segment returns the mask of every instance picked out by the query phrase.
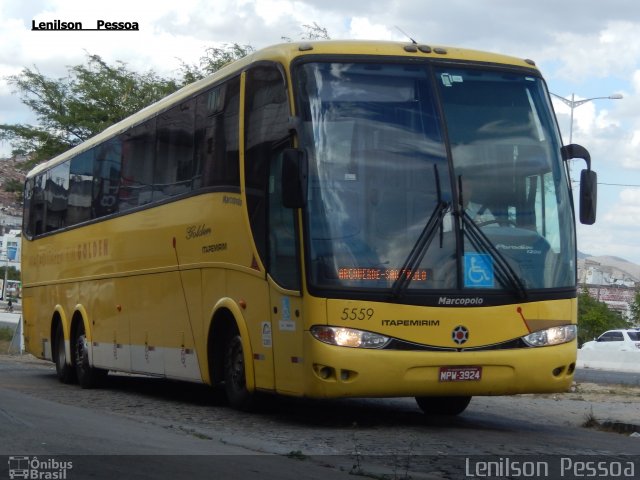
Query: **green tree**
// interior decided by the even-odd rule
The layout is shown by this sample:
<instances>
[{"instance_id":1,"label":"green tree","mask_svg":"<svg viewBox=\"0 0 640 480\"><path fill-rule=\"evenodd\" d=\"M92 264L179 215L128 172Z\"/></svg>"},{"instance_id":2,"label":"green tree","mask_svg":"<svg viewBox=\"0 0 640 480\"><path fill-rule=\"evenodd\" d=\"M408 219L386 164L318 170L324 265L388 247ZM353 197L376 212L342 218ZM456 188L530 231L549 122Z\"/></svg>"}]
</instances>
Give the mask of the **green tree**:
<instances>
[{"instance_id":1,"label":"green tree","mask_svg":"<svg viewBox=\"0 0 640 480\"><path fill-rule=\"evenodd\" d=\"M50 158L78 144L132 114L178 89L180 85L176 80L164 78L152 71L140 74L129 69L125 63L118 61L110 65L99 56L87 54L87 63L68 67L67 76L62 78L50 78L40 72L36 67L23 69L20 74L7 77L8 82L15 88L21 99L36 115L37 125L18 124L14 125L0 124L0 139L10 142L14 153L31 153L29 166Z\"/></svg>"},{"instance_id":2,"label":"green tree","mask_svg":"<svg viewBox=\"0 0 640 480\"><path fill-rule=\"evenodd\" d=\"M303 31L300 36L300 40L330 40L330 37L326 28L319 25L315 22L312 24L302 24ZM289 37L283 36L282 39L287 42L292 42L292 39Z\"/></svg>"},{"instance_id":3,"label":"green tree","mask_svg":"<svg viewBox=\"0 0 640 480\"><path fill-rule=\"evenodd\" d=\"M67 76L62 78L50 78L40 72L36 67L23 69L21 73L6 78L26 106L36 115L37 125L17 124L0 124L0 140L9 141L14 154L29 154L31 158L25 169L53 157L86 140L110 126L184 86L219 70L228 64L253 52L253 46L234 43L207 49L196 65L192 65L182 62L180 79L169 79L160 76L152 70L145 73L134 72L122 61L109 64L97 55L87 54L87 62L67 68ZM308 40L329 39L327 29L315 23L303 26L302 38Z\"/></svg>"},{"instance_id":4,"label":"green tree","mask_svg":"<svg viewBox=\"0 0 640 480\"><path fill-rule=\"evenodd\" d=\"M221 47L211 47L206 49L204 55L200 57L198 64L189 65L183 61L181 66L182 84L188 84L197 81L219 70L225 66L251 53L255 50L251 45L226 44Z\"/></svg>"},{"instance_id":5,"label":"green tree","mask_svg":"<svg viewBox=\"0 0 640 480\"><path fill-rule=\"evenodd\" d=\"M6 192L14 194L16 202L22 203L23 193L23 188L24 188L23 184L20 180L12 179L6 179L2 185L2 189Z\"/></svg>"},{"instance_id":6,"label":"green tree","mask_svg":"<svg viewBox=\"0 0 640 480\"><path fill-rule=\"evenodd\" d=\"M637 290L635 294L634 301L631 305L630 310L631 308L631 323L636 327L640 326L640 290Z\"/></svg>"},{"instance_id":7,"label":"green tree","mask_svg":"<svg viewBox=\"0 0 640 480\"><path fill-rule=\"evenodd\" d=\"M598 301L590 296L585 288L578 296L578 342L581 346L584 342L592 340L607 330L619 328L626 328L630 325L621 315L609 309L606 303Z\"/></svg>"},{"instance_id":8,"label":"green tree","mask_svg":"<svg viewBox=\"0 0 640 480\"><path fill-rule=\"evenodd\" d=\"M197 64L188 64L182 61L181 70L183 84L188 84L201 79L211 74L216 72L225 66L254 52L255 48L250 45L243 45L236 43L226 44L220 47L210 47L205 50L205 54L200 58ZM303 24L300 36L300 40L329 40L330 38L327 29L314 22L311 24ZM281 37L284 41L291 42L291 37Z\"/></svg>"},{"instance_id":9,"label":"green tree","mask_svg":"<svg viewBox=\"0 0 640 480\"><path fill-rule=\"evenodd\" d=\"M0 266L0 279L4 279L5 273L5 269L7 269L7 273L6 278L9 280L17 280L19 281L21 277L20 271L15 268L16 267L11 266L7 268L6 266Z\"/></svg>"}]
</instances>

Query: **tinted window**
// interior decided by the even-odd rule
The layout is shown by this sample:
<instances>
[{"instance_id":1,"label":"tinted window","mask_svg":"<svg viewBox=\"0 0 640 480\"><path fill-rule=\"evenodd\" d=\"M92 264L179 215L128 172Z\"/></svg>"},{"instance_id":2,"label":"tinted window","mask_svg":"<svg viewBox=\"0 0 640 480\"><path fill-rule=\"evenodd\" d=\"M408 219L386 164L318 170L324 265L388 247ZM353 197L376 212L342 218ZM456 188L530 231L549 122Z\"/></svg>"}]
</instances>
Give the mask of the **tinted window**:
<instances>
[{"instance_id":1,"label":"tinted window","mask_svg":"<svg viewBox=\"0 0 640 480\"><path fill-rule=\"evenodd\" d=\"M217 86L196 98L196 141L195 168L196 186L215 186L224 185L239 186L239 154L238 150L239 142L239 90L240 82L239 78L234 78L224 84Z\"/></svg>"},{"instance_id":2,"label":"tinted window","mask_svg":"<svg viewBox=\"0 0 640 480\"><path fill-rule=\"evenodd\" d=\"M193 148L194 100L192 99L161 114L157 120L157 150L154 171L154 186L153 201L160 201L166 198L188 192L191 188L193 173Z\"/></svg>"},{"instance_id":3,"label":"tinted window","mask_svg":"<svg viewBox=\"0 0 640 480\"><path fill-rule=\"evenodd\" d=\"M66 226L66 213L69 190L69 160L52 168L45 173L45 231L48 232L62 228Z\"/></svg>"},{"instance_id":4,"label":"tinted window","mask_svg":"<svg viewBox=\"0 0 640 480\"><path fill-rule=\"evenodd\" d=\"M289 112L286 85L280 72L275 66L259 66L247 72L246 84L245 127L246 131L245 160L246 191L247 203L254 239L258 252L266 264L267 227L266 221L267 194L270 159L278 145L288 137L288 124Z\"/></svg>"},{"instance_id":5,"label":"tinted window","mask_svg":"<svg viewBox=\"0 0 640 480\"><path fill-rule=\"evenodd\" d=\"M153 175L155 152L155 130L156 120L154 118L123 133L121 183L119 193L119 210L122 211L137 207L151 202L153 187Z\"/></svg>"},{"instance_id":6,"label":"tinted window","mask_svg":"<svg viewBox=\"0 0 640 480\"><path fill-rule=\"evenodd\" d=\"M93 205L94 217L96 218L113 213L117 210L117 204L120 179L121 157L121 139L117 137L106 142L94 148L94 174L93 197Z\"/></svg>"},{"instance_id":7,"label":"tinted window","mask_svg":"<svg viewBox=\"0 0 640 480\"><path fill-rule=\"evenodd\" d=\"M24 194L24 205L23 228L29 238L36 234L35 230L36 208L34 192L36 179L34 178L26 180Z\"/></svg>"},{"instance_id":8,"label":"tinted window","mask_svg":"<svg viewBox=\"0 0 640 480\"><path fill-rule=\"evenodd\" d=\"M69 175L69 192L66 224L72 225L86 221L91 219L92 192L93 178L93 150L82 153L75 157L71 161Z\"/></svg>"}]
</instances>

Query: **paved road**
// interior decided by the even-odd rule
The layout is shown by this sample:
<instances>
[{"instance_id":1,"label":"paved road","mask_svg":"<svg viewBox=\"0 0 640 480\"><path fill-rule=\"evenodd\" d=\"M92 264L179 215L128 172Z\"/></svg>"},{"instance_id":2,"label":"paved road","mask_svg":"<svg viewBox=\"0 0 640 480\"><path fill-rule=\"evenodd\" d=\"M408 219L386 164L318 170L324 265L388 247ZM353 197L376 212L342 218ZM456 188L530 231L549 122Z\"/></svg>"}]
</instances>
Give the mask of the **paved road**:
<instances>
[{"instance_id":1,"label":"paved road","mask_svg":"<svg viewBox=\"0 0 640 480\"><path fill-rule=\"evenodd\" d=\"M124 375L110 375L104 389L86 390L57 382L53 365L23 357L0 356L0 479L11 455L63 459L73 453L75 474L65 478L142 478L200 479L206 469L210 478L320 479L349 478L344 474L355 467L375 477L404 478L464 478L461 474L467 455L491 458L525 455L536 461L551 453L558 455L599 455L605 458L640 454L640 441L628 435L583 428L588 414L600 420L620 421L640 418L637 389L613 395L608 387L558 395L474 398L467 412L455 419L424 416L411 399L351 399L325 402L279 398L263 412L246 414L232 410L217 400L206 386Z\"/></svg>"},{"instance_id":2,"label":"paved road","mask_svg":"<svg viewBox=\"0 0 640 480\"><path fill-rule=\"evenodd\" d=\"M44 473L51 473L61 468L48 468L51 462L72 462L65 478L70 480L87 478L109 480L130 478L141 479L248 479L257 478L271 480L292 479L351 479L345 472L308 463L281 455L264 455L250 449L200 437L169 423L154 423L83 406L68 405L19 392L23 388L51 388L53 379L50 370L34 369L33 365L0 362L0 479L9 478L8 468L20 465L19 458L28 457L46 463L39 470Z\"/></svg>"}]
</instances>

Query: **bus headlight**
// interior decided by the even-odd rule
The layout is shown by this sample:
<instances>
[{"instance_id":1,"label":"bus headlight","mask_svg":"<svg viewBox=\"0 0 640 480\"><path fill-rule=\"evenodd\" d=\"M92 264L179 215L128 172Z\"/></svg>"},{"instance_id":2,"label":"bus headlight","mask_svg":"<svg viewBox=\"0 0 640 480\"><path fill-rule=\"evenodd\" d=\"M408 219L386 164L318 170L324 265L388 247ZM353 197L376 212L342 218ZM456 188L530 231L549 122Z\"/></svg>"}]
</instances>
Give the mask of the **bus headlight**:
<instances>
[{"instance_id":1,"label":"bus headlight","mask_svg":"<svg viewBox=\"0 0 640 480\"><path fill-rule=\"evenodd\" d=\"M314 338L324 343L339 346L357 348L369 348L378 349L383 348L389 343L390 338L379 334L350 328L317 325L310 328L310 331Z\"/></svg>"},{"instance_id":2,"label":"bus headlight","mask_svg":"<svg viewBox=\"0 0 640 480\"><path fill-rule=\"evenodd\" d=\"M532 347L536 347L556 345L573 341L577 335L577 325L565 325L550 328L532 333L522 338L526 344Z\"/></svg>"}]
</instances>

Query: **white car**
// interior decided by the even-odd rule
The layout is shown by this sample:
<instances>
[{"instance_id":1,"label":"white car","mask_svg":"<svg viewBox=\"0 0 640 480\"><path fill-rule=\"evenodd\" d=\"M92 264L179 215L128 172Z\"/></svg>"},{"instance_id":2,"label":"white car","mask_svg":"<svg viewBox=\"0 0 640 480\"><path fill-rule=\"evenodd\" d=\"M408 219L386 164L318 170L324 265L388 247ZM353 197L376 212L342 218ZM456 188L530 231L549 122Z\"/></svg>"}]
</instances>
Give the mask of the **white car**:
<instances>
[{"instance_id":1,"label":"white car","mask_svg":"<svg viewBox=\"0 0 640 480\"><path fill-rule=\"evenodd\" d=\"M630 330L618 329L607 331L598 337L596 340L585 342L581 348L583 350L614 351L635 351L640 352L640 330Z\"/></svg>"}]
</instances>

